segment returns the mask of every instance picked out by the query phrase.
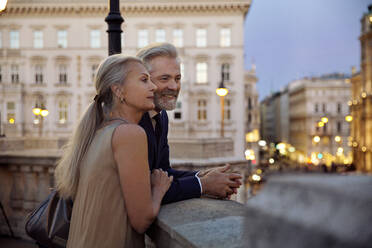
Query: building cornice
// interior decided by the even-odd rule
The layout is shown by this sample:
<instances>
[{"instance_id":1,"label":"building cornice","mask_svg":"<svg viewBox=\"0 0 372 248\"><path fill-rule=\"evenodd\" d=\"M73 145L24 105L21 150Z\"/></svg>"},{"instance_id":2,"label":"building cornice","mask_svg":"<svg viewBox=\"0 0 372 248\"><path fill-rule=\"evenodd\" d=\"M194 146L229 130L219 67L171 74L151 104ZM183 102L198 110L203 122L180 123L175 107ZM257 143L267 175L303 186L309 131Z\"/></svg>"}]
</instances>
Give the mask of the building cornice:
<instances>
[{"instance_id":1,"label":"building cornice","mask_svg":"<svg viewBox=\"0 0 372 248\"><path fill-rule=\"evenodd\" d=\"M209 12L225 13L230 12L239 12L244 16L248 11L252 0L228 1L215 1L155 1L131 1L121 2L121 12L126 14L147 13L167 13L172 14L184 12L204 13ZM15 2L10 2L6 10L0 13L0 17L3 15L7 16L9 15L58 14L83 15L106 14L108 11L107 3L102 1L82 2L76 3L78 2L54 1L46 1L42 3L35 1L33 3L29 1L17 1Z\"/></svg>"}]
</instances>

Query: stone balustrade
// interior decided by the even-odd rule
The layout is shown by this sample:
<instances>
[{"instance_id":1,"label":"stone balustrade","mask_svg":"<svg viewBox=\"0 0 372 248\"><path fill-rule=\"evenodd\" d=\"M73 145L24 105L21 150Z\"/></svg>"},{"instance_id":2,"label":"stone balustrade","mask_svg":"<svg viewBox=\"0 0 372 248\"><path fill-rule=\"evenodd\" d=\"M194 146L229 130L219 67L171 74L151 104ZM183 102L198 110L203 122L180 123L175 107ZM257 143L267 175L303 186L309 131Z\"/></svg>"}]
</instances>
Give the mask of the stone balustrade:
<instances>
[{"instance_id":1,"label":"stone balustrade","mask_svg":"<svg viewBox=\"0 0 372 248\"><path fill-rule=\"evenodd\" d=\"M372 241L372 176L330 176L314 175L284 175L271 177L258 195L248 200L246 205L227 200L195 199L174 203L163 206L156 221L147 233L158 247L167 248L196 247L233 248L243 247L260 248L286 247L291 248L325 248L332 247L355 248L364 248L371 247Z\"/></svg>"}]
</instances>

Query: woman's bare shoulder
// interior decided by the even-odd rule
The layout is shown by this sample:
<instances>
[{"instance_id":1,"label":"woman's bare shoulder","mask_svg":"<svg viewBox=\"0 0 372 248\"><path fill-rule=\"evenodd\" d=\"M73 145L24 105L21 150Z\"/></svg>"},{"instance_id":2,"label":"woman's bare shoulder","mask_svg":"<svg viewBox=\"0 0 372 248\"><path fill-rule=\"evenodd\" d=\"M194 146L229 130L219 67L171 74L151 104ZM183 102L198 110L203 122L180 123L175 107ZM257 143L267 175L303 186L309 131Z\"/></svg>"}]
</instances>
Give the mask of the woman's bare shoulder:
<instances>
[{"instance_id":1,"label":"woman's bare shoulder","mask_svg":"<svg viewBox=\"0 0 372 248\"><path fill-rule=\"evenodd\" d=\"M122 145L129 142L134 145L138 142L143 143L146 139L146 134L144 129L140 126L136 124L121 124L115 128L112 139L113 145Z\"/></svg>"}]
</instances>

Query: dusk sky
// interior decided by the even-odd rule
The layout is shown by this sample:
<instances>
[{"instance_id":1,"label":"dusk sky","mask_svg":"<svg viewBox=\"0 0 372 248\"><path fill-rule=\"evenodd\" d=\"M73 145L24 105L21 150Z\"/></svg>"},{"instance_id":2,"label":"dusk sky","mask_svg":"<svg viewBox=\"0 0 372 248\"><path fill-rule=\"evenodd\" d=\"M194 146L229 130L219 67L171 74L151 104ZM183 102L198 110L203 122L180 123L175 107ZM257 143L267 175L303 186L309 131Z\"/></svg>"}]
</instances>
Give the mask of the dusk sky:
<instances>
[{"instance_id":1,"label":"dusk sky","mask_svg":"<svg viewBox=\"0 0 372 248\"><path fill-rule=\"evenodd\" d=\"M250 68L253 60L256 65L256 70L259 81L257 86L260 100L271 93L279 90L293 80L308 76L317 76L337 72L351 74L351 67L355 65L359 71L360 65L360 44L358 39L360 35L361 25L360 20L363 14L368 12L368 5L372 4L372 0L252 0L252 5L245 21L245 67Z\"/></svg>"}]
</instances>

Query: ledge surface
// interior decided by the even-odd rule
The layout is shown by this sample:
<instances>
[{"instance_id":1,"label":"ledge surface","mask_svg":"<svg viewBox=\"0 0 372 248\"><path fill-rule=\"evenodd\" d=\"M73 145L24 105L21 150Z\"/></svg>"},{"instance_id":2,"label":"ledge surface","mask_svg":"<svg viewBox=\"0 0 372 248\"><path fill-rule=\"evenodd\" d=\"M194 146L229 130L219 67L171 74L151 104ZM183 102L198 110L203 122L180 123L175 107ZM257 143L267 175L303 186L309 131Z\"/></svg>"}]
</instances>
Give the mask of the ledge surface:
<instances>
[{"instance_id":1,"label":"ledge surface","mask_svg":"<svg viewBox=\"0 0 372 248\"><path fill-rule=\"evenodd\" d=\"M157 220L151 228L148 233L158 247L257 247L263 248L282 247L354 247L371 247L372 241L372 176L336 176L314 175L290 175L272 177L257 196L250 199L246 206L232 201L208 199L194 199L170 204L163 206Z\"/></svg>"}]
</instances>

